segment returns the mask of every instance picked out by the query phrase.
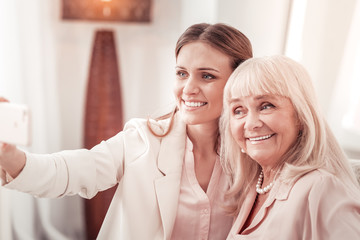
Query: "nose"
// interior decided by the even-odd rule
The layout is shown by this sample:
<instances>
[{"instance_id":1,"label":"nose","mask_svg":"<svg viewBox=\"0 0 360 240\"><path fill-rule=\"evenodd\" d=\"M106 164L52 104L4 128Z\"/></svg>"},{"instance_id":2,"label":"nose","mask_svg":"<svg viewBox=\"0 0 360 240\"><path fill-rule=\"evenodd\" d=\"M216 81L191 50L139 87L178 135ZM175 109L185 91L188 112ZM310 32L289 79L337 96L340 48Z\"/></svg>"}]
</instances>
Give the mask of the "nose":
<instances>
[{"instance_id":1,"label":"nose","mask_svg":"<svg viewBox=\"0 0 360 240\"><path fill-rule=\"evenodd\" d=\"M199 92L199 87L198 82L195 77L190 76L186 81L186 82L183 89L183 93L187 95L195 94Z\"/></svg>"},{"instance_id":2,"label":"nose","mask_svg":"<svg viewBox=\"0 0 360 240\"><path fill-rule=\"evenodd\" d=\"M256 130L254 129L262 127L263 123L261 119L260 118L259 113L250 111L247 114L245 121L244 129L249 131Z\"/></svg>"}]
</instances>

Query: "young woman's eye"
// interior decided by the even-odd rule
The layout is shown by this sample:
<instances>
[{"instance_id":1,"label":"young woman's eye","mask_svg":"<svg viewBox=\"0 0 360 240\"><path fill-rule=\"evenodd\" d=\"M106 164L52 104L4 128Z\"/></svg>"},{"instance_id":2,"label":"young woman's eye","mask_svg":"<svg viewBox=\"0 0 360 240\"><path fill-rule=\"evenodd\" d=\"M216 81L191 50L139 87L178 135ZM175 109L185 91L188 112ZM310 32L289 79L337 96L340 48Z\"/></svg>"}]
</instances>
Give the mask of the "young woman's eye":
<instances>
[{"instance_id":1,"label":"young woman's eye","mask_svg":"<svg viewBox=\"0 0 360 240\"><path fill-rule=\"evenodd\" d=\"M187 75L186 72L182 71L177 71L176 74L177 77L182 78L186 78Z\"/></svg>"},{"instance_id":2,"label":"young woman's eye","mask_svg":"<svg viewBox=\"0 0 360 240\"><path fill-rule=\"evenodd\" d=\"M269 103L265 103L261 105L261 110L265 110L274 108L275 106L273 104Z\"/></svg>"},{"instance_id":3,"label":"young woman's eye","mask_svg":"<svg viewBox=\"0 0 360 240\"><path fill-rule=\"evenodd\" d=\"M203 73L203 78L207 80L210 80L215 78L215 76L214 75L205 73L204 75Z\"/></svg>"}]
</instances>

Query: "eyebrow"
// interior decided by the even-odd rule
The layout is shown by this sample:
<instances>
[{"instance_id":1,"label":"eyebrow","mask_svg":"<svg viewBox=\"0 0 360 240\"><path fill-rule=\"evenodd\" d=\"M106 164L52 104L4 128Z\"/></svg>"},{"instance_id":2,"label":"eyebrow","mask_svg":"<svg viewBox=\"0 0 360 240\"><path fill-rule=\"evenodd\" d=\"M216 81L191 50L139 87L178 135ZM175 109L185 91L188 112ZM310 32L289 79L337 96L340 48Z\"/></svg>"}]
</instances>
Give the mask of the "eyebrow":
<instances>
[{"instance_id":1,"label":"eyebrow","mask_svg":"<svg viewBox=\"0 0 360 240\"><path fill-rule=\"evenodd\" d=\"M209 68L203 67L205 68L200 68L197 70L208 71L212 71L219 72L219 70L213 68Z\"/></svg>"},{"instance_id":2,"label":"eyebrow","mask_svg":"<svg viewBox=\"0 0 360 240\"><path fill-rule=\"evenodd\" d=\"M261 100L266 98L275 99L275 97L274 97L269 94L266 94L262 95L257 95L255 98L255 100ZM229 102L231 103L229 104L240 101L242 100L239 98L231 98Z\"/></svg>"},{"instance_id":3,"label":"eyebrow","mask_svg":"<svg viewBox=\"0 0 360 240\"><path fill-rule=\"evenodd\" d=\"M269 95L264 95L266 94L262 95L259 95L255 97L256 100L260 100L266 98L271 98L272 100L273 97Z\"/></svg>"},{"instance_id":4,"label":"eyebrow","mask_svg":"<svg viewBox=\"0 0 360 240\"><path fill-rule=\"evenodd\" d=\"M231 104L235 102L241 101L240 100L240 98L231 98L229 102Z\"/></svg>"},{"instance_id":5,"label":"eyebrow","mask_svg":"<svg viewBox=\"0 0 360 240\"><path fill-rule=\"evenodd\" d=\"M199 67L201 68L197 68L197 70L204 71L212 71L217 72L219 73L220 71L214 68L208 67ZM177 68L183 69L187 69L185 67L179 66L175 66L175 70Z\"/></svg>"}]
</instances>

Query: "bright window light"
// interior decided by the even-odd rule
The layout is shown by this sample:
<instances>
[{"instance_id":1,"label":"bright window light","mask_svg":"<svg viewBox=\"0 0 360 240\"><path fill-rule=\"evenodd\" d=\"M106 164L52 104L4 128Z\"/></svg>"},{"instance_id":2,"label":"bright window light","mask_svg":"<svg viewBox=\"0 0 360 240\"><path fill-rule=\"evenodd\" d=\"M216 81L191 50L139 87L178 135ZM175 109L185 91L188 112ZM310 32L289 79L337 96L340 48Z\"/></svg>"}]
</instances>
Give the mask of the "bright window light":
<instances>
[{"instance_id":1,"label":"bright window light","mask_svg":"<svg viewBox=\"0 0 360 240\"><path fill-rule=\"evenodd\" d=\"M285 55L295 60L300 62L302 58L302 54L303 50L302 48L303 30L304 25L306 8L307 4L307 0L293 0L292 3L288 28L288 31L285 51Z\"/></svg>"}]
</instances>

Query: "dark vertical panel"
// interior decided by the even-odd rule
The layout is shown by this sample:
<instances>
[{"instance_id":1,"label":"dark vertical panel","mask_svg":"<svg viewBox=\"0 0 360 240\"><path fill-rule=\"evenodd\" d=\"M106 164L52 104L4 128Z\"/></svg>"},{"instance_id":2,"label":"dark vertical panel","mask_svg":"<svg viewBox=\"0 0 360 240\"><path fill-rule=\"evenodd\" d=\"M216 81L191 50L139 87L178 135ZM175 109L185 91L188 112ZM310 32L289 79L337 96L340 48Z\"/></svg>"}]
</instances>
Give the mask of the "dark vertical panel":
<instances>
[{"instance_id":1,"label":"dark vertical panel","mask_svg":"<svg viewBox=\"0 0 360 240\"><path fill-rule=\"evenodd\" d=\"M100 142L113 136L121 130L123 126L123 116L121 100L121 93L120 82L114 35L112 31L101 30L96 32L91 59L87 89L85 116L85 121L84 142L85 148L91 148ZM95 239L98 233L110 203L115 191L116 186L103 192L99 192L93 199L85 200L86 223L88 239Z\"/></svg>"}]
</instances>

